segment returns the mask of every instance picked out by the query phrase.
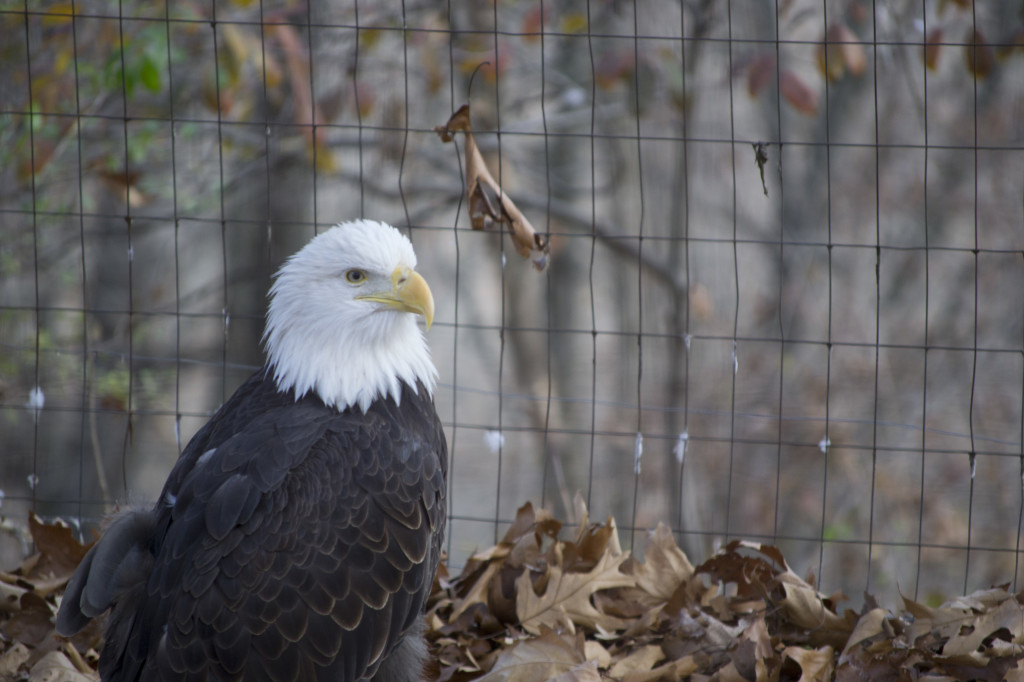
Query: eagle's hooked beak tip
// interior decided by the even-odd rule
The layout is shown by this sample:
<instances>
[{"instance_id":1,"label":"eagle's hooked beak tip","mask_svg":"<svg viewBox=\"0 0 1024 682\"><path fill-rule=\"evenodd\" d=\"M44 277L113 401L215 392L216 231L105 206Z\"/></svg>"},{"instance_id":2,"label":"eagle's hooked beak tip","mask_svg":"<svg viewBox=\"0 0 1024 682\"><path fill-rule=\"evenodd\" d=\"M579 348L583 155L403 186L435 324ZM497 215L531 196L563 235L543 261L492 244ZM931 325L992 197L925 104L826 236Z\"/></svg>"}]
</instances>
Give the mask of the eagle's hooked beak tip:
<instances>
[{"instance_id":1,"label":"eagle's hooked beak tip","mask_svg":"<svg viewBox=\"0 0 1024 682\"><path fill-rule=\"evenodd\" d=\"M400 309L422 315L425 321L426 330L429 330L432 324L434 315L434 303L431 291L426 281L420 274L408 267L399 267L392 273L392 281L395 298L401 304Z\"/></svg>"}]
</instances>

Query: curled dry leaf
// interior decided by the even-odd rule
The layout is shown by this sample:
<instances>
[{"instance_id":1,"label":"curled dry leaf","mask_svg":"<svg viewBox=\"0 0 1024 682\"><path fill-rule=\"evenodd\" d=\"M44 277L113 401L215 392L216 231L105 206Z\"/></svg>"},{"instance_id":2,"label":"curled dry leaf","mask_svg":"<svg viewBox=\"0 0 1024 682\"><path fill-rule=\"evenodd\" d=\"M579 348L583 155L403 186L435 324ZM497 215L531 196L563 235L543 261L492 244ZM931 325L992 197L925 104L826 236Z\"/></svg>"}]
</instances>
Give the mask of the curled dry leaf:
<instances>
[{"instance_id":1,"label":"curled dry leaf","mask_svg":"<svg viewBox=\"0 0 1024 682\"><path fill-rule=\"evenodd\" d=\"M783 655L796 661L802 672L799 682L827 682L832 679L834 652L831 646L826 646L820 649L807 649L790 645L783 650Z\"/></svg>"},{"instance_id":2,"label":"curled dry leaf","mask_svg":"<svg viewBox=\"0 0 1024 682\"><path fill-rule=\"evenodd\" d=\"M798 583L782 580L785 597L781 602L782 607L786 610L791 621L796 625L816 633L816 639L830 640L842 645L847 639L851 629L849 623L833 611L821 595L803 581Z\"/></svg>"},{"instance_id":3,"label":"curled dry leaf","mask_svg":"<svg viewBox=\"0 0 1024 682\"><path fill-rule=\"evenodd\" d=\"M562 525L543 509L535 511L531 503L526 503L517 510L516 518L499 544L491 548L474 554L467 563L462 573L453 583L455 594L461 597L454 606L448 621L454 621L475 604L485 604L490 613L498 617L515 618L515 601L505 596L502 583L507 582L511 584L523 570L525 563L535 564L541 553L540 549L546 538L556 538Z\"/></svg>"},{"instance_id":4,"label":"curled dry leaf","mask_svg":"<svg viewBox=\"0 0 1024 682\"><path fill-rule=\"evenodd\" d=\"M882 608L872 608L858 619L853 631L848 639L840 657L840 662L843 662L847 656L849 651L855 646L872 638L884 632L884 625L888 615Z\"/></svg>"},{"instance_id":5,"label":"curled dry leaf","mask_svg":"<svg viewBox=\"0 0 1024 682\"><path fill-rule=\"evenodd\" d=\"M467 197L472 228L478 230L509 228L517 253L524 258L529 258L537 270L543 270L548 262L549 246L547 238L537 232L511 199L498 185L487 166L473 136L470 117L470 106L466 104L459 108L443 126L438 126L434 129L445 143L454 140L454 133L461 131L465 136L465 158Z\"/></svg>"},{"instance_id":6,"label":"curled dry leaf","mask_svg":"<svg viewBox=\"0 0 1024 682\"><path fill-rule=\"evenodd\" d=\"M925 635L934 635L945 640L958 632L961 626L969 616L970 611L966 609L951 608L948 604L937 608L933 608L902 596L903 610L911 616L912 620L905 633L908 639L915 642Z\"/></svg>"},{"instance_id":7,"label":"curled dry leaf","mask_svg":"<svg viewBox=\"0 0 1024 682\"><path fill-rule=\"evenodd\" d=\"M644 562L632 561L630 567L638 586L645 592L666 603L683 582L690 579L694 574L694 569L689 560L675 542L670 528L661 522L651 534L644 550Z\"/></svg>"}]
</instances>

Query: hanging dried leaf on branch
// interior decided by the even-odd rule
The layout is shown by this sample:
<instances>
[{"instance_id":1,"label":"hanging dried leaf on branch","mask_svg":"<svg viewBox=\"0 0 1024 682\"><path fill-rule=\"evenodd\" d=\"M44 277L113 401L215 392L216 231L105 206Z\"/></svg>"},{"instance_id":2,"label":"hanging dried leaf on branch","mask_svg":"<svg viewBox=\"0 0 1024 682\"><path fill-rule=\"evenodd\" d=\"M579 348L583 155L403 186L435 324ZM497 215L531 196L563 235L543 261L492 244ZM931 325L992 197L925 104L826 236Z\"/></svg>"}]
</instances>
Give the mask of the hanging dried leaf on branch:
<instances>
[{"instance_id":1,"label":"hanging dried leaf on branch","mask_svg":"<svg viewBox=\"0 0 1024 682\"><path fill-rule=\"evenodd\" d=\"M459 108L444 125L434 127L443 142L451 142L456 132L462 131L465 135L466 190L472 227L476 230L501 229L507 226L517 253L524 258L529 258L537 270L543 270L547 264L549 249L547 237L536 231L511 199L501 188L487 167L473 136L470 118L470 106L466 104Z\"/></svg>"}]
</instances>

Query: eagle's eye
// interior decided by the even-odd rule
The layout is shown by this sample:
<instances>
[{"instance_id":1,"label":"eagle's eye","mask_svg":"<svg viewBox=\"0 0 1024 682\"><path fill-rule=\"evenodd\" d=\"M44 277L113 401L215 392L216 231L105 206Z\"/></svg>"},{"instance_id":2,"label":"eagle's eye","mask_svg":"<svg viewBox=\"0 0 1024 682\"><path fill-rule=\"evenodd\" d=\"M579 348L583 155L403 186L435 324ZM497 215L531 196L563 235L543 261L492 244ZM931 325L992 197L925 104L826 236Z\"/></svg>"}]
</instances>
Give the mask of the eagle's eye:
<instances>
[{"instance_id":1,"label":"eagle's eye","mask_svg":"<svg viewBox=\"0 0 1024 682\"><path fill-rule=\"evenodd\" d=\"M345 277L346 281L352 284L360 284L366 281L367 275L364 270L356 269L352 269L345 272Z\"/></svg>"}]
</instances>

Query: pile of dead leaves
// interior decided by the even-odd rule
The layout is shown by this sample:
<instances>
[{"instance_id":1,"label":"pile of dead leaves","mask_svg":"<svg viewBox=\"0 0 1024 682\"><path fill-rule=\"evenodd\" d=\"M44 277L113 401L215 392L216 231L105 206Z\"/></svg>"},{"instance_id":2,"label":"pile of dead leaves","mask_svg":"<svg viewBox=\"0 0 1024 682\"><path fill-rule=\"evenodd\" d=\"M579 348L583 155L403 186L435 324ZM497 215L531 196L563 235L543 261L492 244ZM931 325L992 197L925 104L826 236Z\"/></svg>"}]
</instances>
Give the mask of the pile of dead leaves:
<instances>
[{"instance_id":1,"label":"pile of dead leaves","mask_svg":"<svg viewBox=\"0 0 1024 682\"><path fill-rule=\"evenodd\" d=\"M30 680L34 682L94 682L99 679L94 670L99 656L93 648L87 648L85 658L73 643L55 636L53 621L59 599L74 570L88 549L75 538L71 528L62 523L46 524L32 514L28 520L28 528L37 552L26 559L13 571L0 573L0 680ZM76 637L76 642L91 638L99 643L99 626L94 622Z\"/></svg>"},{"instance_id":2,"label":"pile of dead leaves","mask_svg":"<svg viewBox=\"0 0 1024 682\"><path fill-rule=\"evenodd\" d=\"M869 596L860 611L838 610L842 595L825 596L789 568L779 550L769 545L735 541L695 568L676 544L669 529L661 525L650 534L640 562L621 549L613 519L591 524L580 500L575 513L583 520L572 534L548 513L525 504L500 544L474 555L455 579L442 566L427 613L427 636L435 653L428 679L510 681L672 680L765 681L794 680L1024 680L1024 593L1013 595L1003 587L980 591L934 609L904 598L898 614L879 607ZM53 619L63 587L86 550L64 523L44 524L33 516L28 527L38 552L12 571L0 574L0 679L57 682L95 682L99 631L95 623L68 642L53 633Z\"/></svg>"},{"instance_id":3,"label":"pile of dead leaves","mask_svg":"<svg viewBox=\"0 0 1024 682\"><path fill-rule=\"evenodd\" d=\"M501 543L473 556L456 579L441 576L427 616L428 634L437 656L436 680L581 681L606 679L633 682L668 680L774 681L779 680L1024 680L1024 669L1017 666L1024 653L1024 594L1012 595L1004 587L982 591L933 609L905 598L899 616L878 607L870 597L860 612L836 609L842 595L826 596L794 573L774 546L735 541L699 566L694 567L662 524L649 535L642 563L620 548L614 521L588 523L582 503L577 501L577 515L584 519L571 540L561 539L562 524L543 511L524 505Z\"/></svg>"}]
</instances>

